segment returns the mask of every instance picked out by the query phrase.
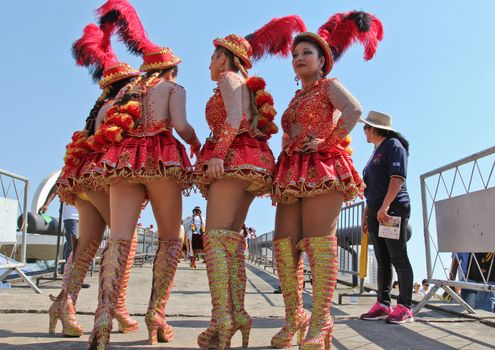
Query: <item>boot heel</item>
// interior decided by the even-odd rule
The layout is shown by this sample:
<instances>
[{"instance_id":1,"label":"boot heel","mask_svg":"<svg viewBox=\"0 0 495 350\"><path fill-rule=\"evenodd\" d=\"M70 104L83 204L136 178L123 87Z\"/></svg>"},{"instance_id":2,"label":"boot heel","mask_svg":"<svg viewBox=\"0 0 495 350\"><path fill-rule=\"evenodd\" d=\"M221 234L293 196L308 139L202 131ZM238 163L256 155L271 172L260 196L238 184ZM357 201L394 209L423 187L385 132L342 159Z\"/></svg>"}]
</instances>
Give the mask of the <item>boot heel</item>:
<instances>
[{"instance_id":1,"label":"boot heel","mask_svg":"<svg viewBox=\"0 0 495 350\"><path fill-rule=\"evenodd\" d=\"M225 328L221 329L218 329L218 341L217 350L224 350L229 348L231 343L231 339L233 334L231 328Z\"/></svg>"},{"instance_id":2,"label":"boot heel","mask_svg":"<svg viewBox=\"0 0 495 350\"><path fill-rule=\"evenodd\" d=\"M249 325L240 329L240 330L242 334L242 346L243 348L247 348L248 347L250 334L251 329L251 325Z\"/></svg>"},{"instance_id":3,"label":"boot heel","mask_svg":"<svg viewBox=\"0 0 495 350\"><path fill-rule=\"evenodd\" d=\"M90 341L89 350L106 350L109 342L110 336L109 334L105 334L101 335L95 335Z\"/></svg>"},{"instance_id":4,"label":"boot heel","mask_svg":"<svg viewBox=\"0 0 495 350\"><path fill-rule=\"evenodd\" d=\"M325 336L325 350L330 350L332 346L332 331L328 332L327 333Z\"/></svg>"},{"instance_id":5,"label":"boot heel","mask_svg":"<svg viewBox=\"0 0 495 350\"><path fill-rule=\"evenodd\" d=\"M171 329L160 328L162 327L158 328L158 341L161 342L169 342L173 340L174 335L174 331L172 327L169 328Z\"/></svg>"},{"instance_id":6,"label":"boot heel","mask_svg":"<svg viewBox=\"0 0 495 350\"><path fill-rule=\"evenodd\" d=\"M50 313L49 316L49 332L50 334L54 334L55 333L57 321L60 319L58 315Z\"/></svg>"},{"instance_id":7,"label":"boot heel","mask_svg":"<svg viewBox=\"0 0 495 350\"><path fill-rule=\"evenodd\" d=\"M152 327L148 327L148 341L150 345L154 345L158 343L158 326L154 326Z\"/></svg>"}]
</instances>

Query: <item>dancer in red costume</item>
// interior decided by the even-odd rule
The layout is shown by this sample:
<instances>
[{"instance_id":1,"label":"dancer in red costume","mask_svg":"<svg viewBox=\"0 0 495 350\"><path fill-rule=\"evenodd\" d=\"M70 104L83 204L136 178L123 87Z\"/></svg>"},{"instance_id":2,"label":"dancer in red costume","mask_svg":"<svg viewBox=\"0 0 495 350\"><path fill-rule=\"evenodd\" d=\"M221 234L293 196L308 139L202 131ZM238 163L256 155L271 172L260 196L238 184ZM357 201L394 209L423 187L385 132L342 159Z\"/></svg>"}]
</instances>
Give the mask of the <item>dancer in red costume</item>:
<instances>
[{"instance_id":1,"label":"dancer in red costume","mask_svg":"<svg viewBox=\"0 0 495 350\"><path fill-rule=\"evenodd\" d=\"M318 34L306 32L295 37L292 47L292 63L296 78L302 82L302 89L297 91L282 117L283 139L282 152L279 157L273 187L273 200L277 203L274 246L275 259L286 310L286 321L284 327L272 338L271 345L276 348L292 347L292 338L297 334L301 349L330 349L333 324L330 314L330 308L336 281L338 267L336 225L340 209L344 200L351 201L363 191L363 183L354 166L348 149L349 141L346 137L358 121L362 111L359 103L337 79L326 78L333 64L354 41L360 41L365 47L365 59L371 59L383 34L381 21L366 12L354 12L333 15L319 30ZM303 268L300 254L301 250L307 253L311 267L313 286L313 303L311 319L304 313L302 299ZM309 328L303 341L308 324Z\"/></svg>"},{"instance_id":2,"label":"dancer in red costume","mask_svg":"<svg viewBox=\"0 0 495 350\"><path fill-rule=\"evenodd\" d=\"M95 186L91 174L94 170L94 160L101 150L93 141L98 138L102 143L107 141L104 137L100 125L105 113L118 91L134 77L139 76L140 72L131 68L128 64L119 62L110 45L111 28L106 26L101 29L92 23L85 27L83 36L73 44L73 53L78 65L89 67L96 82L100 79L100 85L103 91L90 113L84 129L74 133L72 141L68 146L61 175L58 181L58 192L62 200L77 207L79 214L79 238L65 266L61 293L56 297L50 296L53 302L49 310L50 321L49 332L54 334L57 320L61 320L63 327L62 333L66 336L82 336L83 330L75 318L75 304L89 265L92 261L102 240L105 227L110 224L110 215L108 194L103 187ZM129 316L125 302L129 271L133 261L137 243L134 239L124 272L123 287L118 296L115 312L121 332L127 333L137 330L139 324Z\"/></svg>"},{"instance_id":3,"label":"dancer in red costume","mask_svg":"<svg viewBox=\"0 0 495 350\"><path fill-rule=\"evenodd\" d=\"M158 225L159 245L154 262L152 289L149 305L145 318L149 334L149 341L153 344L159 341L171 341L174 332L165 319L165 305L169 296L182 247L180 228L182 208L182 192L189 190L191 165L184 147L172 134L173 128L184 141L191 145L192 153L199 154L200 144L193 129L187 121L185 107L186 92L183 87L175 83L180 60L170 49L157 46L147 38L136 11L126 0L110 0L98 10L101 24L117 23L117 32L132 52L143 55L144 61L141 70L146 73L141 78L123 88L107 112L104 123L114 130L113 142L106 152L97 160L104 173L98 180L110 187L111 236L102 255L100 273L100 287L94 327L89 343L91 349L107 349L116 302L116 293L120 290L125 262L129 253L130 243L145 196L149 199Z\"/></svg>"},{"instance_id":4,"label":"dancer in red costume","mask_svg":"<svg viewBox=\"0 0 495 350\"><path fill-rule=\"evenodd\" d=\"M214 347L224 349L230 346L230 339L237 330L242 330L243 346L247 347L251 326L251 319L244 308L246 277L244 261L245 241L240 232L250 205L257 195L269 194L274 168L274 158L266 140L278 130L273 121L275 113L272 96L266 92L264 80L258 77L249 78L247 70L252 66L251 58L257 59L268 53L285 55L289 53L293 34L306 30L299 17L291 16L273 20L259 30L244 38L235 34L213 40L215 48L210 63L211 79L219 83L206 107L206 118L212 134L201 151L201 156L195 171L195 182L207 200L207 225L204 240L204 250L213 308L211 325L197 337L200 348Z\"/></svg>"}]
</instances>

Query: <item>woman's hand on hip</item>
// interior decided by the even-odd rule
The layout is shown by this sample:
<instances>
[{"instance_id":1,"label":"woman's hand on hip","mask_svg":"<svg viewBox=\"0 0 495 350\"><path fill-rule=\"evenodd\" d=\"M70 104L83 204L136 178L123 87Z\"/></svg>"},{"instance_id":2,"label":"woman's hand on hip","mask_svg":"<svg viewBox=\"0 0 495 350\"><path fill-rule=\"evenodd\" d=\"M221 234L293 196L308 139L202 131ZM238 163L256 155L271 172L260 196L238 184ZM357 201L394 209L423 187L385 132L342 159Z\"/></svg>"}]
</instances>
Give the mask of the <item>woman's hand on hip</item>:
<instances>
[{"instance_id":1,"label":"woman's hand on hip","mask_svg":"<svg viewBox=\"0 0 495 350\"><path fill-rule=\"evenodd\" d=\"M391 218L390 215L388 215L389 206L384 206L382 205L378 211L377 214L377 219L380 224L384 224L388 222L390 219Z\"/></svg>"},{"instance_id":2,"label":"woman's hand on hip","mask_svg":"<svg viewBox=\"0 0 495 350\"><path fill-rule=\"evenodd\" d=\"M326 140L319 138L318 138L311 136L309 136L303 141L302 146L304 152L309 153L317 152L318 150L318 146Z\"/></svg>"},{"instance_id":3,"label":"woman's hand on hip","mask_svg":"<svg viewBox=\"0 0 495 350\"><path fill-rule=\"evenodd\" d=\"M223 159L215 158L211 158L207 163L207 171L206 169L207 174L210 178L214 178L214 179L222 177L224 174L224 163Z\"/></svg>"}]
</instances>

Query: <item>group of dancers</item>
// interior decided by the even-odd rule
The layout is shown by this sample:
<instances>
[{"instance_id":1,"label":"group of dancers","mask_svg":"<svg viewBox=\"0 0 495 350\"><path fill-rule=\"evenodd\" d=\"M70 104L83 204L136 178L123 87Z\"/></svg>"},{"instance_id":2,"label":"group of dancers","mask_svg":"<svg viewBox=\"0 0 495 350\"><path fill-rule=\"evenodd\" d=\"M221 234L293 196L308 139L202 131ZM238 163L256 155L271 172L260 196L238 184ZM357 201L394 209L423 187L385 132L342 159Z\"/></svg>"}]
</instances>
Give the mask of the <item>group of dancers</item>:
<instances>
[{"instance_id":1,"label":"group of dancers","mask_svg":"<svg viewBox=\"0 0 495 350\"><path fill-rule=\"evenodd\" d=\"M166 322L165 311L183 244L179 236L182 210L181 195L195 185L207 200L207 218L204 249L212 306L211 324L198 337L199 348L229 349L232 336L240 329L244 348L248 345L252 321L244 306L246 284L245 241L240 233L251 203L258 196L270 196L277 205L275 223L274 254L285 306L285 325L270 341L274 348L290 348L295 335L301 349L330 349L333 323L329 312L336 281L337 261L336 223L341 206L362 193L364 186L351 160L348 135L363 113L360 104L338 80L327 78L333 65L353 42L360 42L365 48L365 60L371 59L383 34L382 24L374 15L359 11L335 14L314 33L309 32L299 16L277 17L247 36L232 34L214 40L210 66L211 78L218 85L206 106L206 120L212 132L203 146L186 117L186 90L176 83L180 58L169 48L156 45L147 36L135 10L127 0L109 0L98 10L99 24L87 24L81 38L73 44L73 53L77 64L88 68L103 90L86 120L84 129L74 133L66 152L63 170L58 182L58 193L64 201L74 204L79 210L79 239L65 267L62 289L49 309L51 333L60 318L65 336L80 336L84 333L75 316L75 306L80 288L89 266L100 245L105 227L110 226L111 234L100 260L98 304L89 343L89 349L107 349L114 318L122 333L138 330L138 323L129 316L125 301L130 270L136 249L135 228L142 206L150 202L158 228L159 243L154 262L151 296L145 318L151 344L173 340L173 328ZM292 64L299 88L282 116L283 149L276 162L267 142L277 130L273 97L265 90L266 84L262 78L248 75L253 62L267 55L286 56L292 53ZM310 318L304 311L302 300L303 270L301 250L308 254L313 279L313 306ZM142 55L143 63L139 71L118 60L111 47L112 35L118 35L132 53ZM198 159L193 168L184 145L172 135L173 128L190 149L190 156Z\"/></svg>"}]
</instances>

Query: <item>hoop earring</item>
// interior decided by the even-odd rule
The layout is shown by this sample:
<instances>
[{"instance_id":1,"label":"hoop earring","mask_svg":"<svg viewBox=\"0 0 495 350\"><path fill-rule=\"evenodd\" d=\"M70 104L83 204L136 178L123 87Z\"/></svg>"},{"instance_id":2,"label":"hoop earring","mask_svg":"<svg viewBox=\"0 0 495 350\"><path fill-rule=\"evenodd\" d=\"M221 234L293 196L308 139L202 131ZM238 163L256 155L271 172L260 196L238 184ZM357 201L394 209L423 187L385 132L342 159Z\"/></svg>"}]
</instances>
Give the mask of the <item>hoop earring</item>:
<instances>
[{"instance_id":1,"label":"hoop earring","mask_svg":"<svg viewBox=\"0 0 495 350\"><path fill-rule=\"evenodd\" d=\"M299 86L300 77L296 75L294 78L294 82L295 81L297 86Z\"/></svg>"}]
</instances>

